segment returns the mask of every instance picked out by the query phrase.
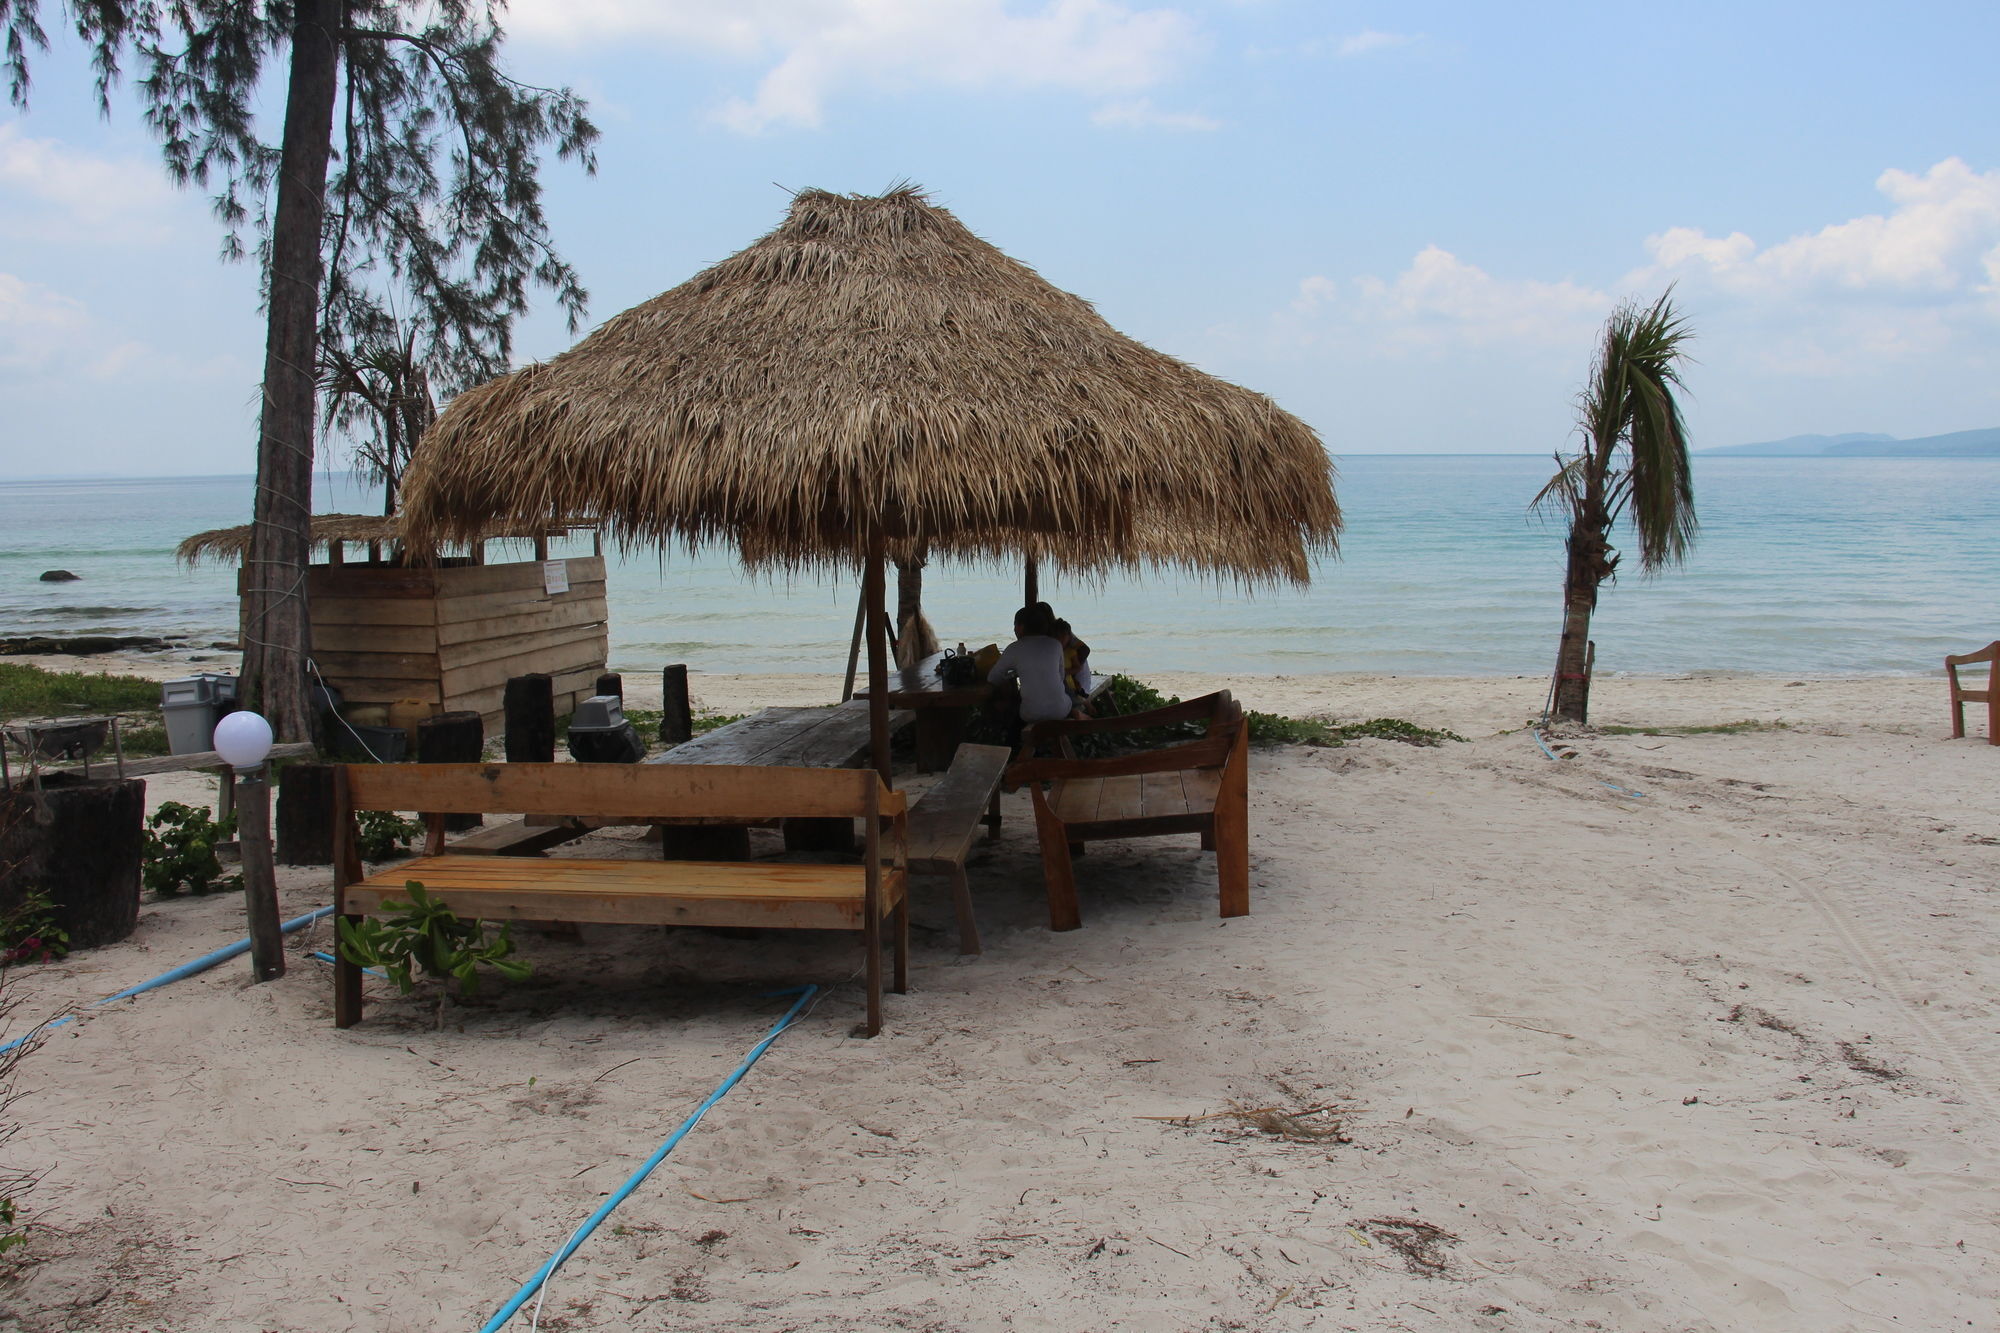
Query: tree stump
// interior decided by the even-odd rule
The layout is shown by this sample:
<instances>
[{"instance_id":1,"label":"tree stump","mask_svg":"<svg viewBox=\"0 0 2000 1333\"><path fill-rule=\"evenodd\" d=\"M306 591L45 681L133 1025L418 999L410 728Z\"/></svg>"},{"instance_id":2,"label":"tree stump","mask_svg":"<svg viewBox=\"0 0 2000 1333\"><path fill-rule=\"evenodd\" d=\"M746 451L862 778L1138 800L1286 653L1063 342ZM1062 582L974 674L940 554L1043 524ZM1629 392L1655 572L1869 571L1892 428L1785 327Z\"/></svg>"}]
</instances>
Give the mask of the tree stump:
<instances>
[{"instance_id":1,"label":"tree stump","mask_svg":"<svg viewBox=\"0 0 2000 1333\"><path fill-rule=\"evenodd\" d=\"M544 674L530 674L509 679L506 683L503 698L505 721L505 755L508 762L553 762L555 754L555 719L551 678Z\"/></svg>"},{"instance_id":2,"label":"tree stump","mask_svg":"<svg viewBox=\"0 0 2000 1333\"><path fill-rule=\"evenodd\" d=\"M484 740L482 715L475 711L454 711L440 714L417 723L417 759L418 763L477 763L482 759ZM463 832L480 827L484 821L480 814L446 814L443 825L448 832Z\"/></svg>"},{"instance_id":3,"label":"tree stump","mask_svg":"<svg viewBox=\"0 0 2000 1333\"><path fill-rule=\"evenodd\" d=\"M662 718L659 738L663 744L678 745L692 738L691 711L686 666L682 663L665 667L663 671Z\"/></svg>"},{"instance_id":4,"label":"tree stump","mask_svg":"<svg viewBox=\"0 0 2000 1333\"><path fill-rule=\"evenodd\" d=\"M289 763L279 771L279 788L276 806L276 860L283 865L331 865L332 859L333 764Z\"/></svg>"},{"instance_id":5,"label":"tree stump","mask_svg":"<svg viewBox=\"0 0 2000 1333\"><path fill-rule=\"evenodd\" d=\"M95 947L127 938L136 928L140 906L145 784L141 779L84 779L70 775L44 775L39 792L27 784L0 790L0 912L18 909L29 893L39 889L54 906L53 923L67 932L72 949Z\"/></svg>"}]
</instances>

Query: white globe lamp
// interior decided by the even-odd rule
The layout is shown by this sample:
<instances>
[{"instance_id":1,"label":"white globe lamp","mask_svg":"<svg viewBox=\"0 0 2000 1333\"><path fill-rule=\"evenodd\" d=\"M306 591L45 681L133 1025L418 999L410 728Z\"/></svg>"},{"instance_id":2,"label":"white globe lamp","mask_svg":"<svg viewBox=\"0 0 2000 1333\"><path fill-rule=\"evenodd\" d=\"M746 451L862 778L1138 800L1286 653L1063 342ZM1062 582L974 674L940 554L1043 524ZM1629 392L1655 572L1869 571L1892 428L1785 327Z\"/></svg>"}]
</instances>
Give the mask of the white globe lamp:
<instances>
[{"instance_id":1,"label":"white globe lamp","mask_svg":"<svg viewBox=\"0 0 2000 1333\"><path fill-rule=\"evenodd\" d=\"M273 746L273 733L269 722L260 714L250 711L237 711L225 715L215 727L212 745L222 760L240 773L254 772L263 765Z\"/></svg>"}]
</instances>

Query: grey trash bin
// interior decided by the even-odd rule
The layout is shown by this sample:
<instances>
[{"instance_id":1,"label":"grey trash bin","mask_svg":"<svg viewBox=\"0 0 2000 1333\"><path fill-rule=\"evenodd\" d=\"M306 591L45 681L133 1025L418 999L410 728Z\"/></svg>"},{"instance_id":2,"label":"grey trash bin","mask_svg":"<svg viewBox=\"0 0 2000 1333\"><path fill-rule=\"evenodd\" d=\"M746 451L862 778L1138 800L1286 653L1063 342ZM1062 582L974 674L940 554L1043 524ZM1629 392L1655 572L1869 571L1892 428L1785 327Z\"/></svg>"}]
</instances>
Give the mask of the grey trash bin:
<instances>
[{"instance_id":1,"label":"grey trash bin","mask_svg":"<svg viewBox=\"0 0 2000 1333\"><path fill-rule=\"evenodd\" d=\"M205 752L212 749L214 728L222 715L235 709L237 698L238 678L224 675L203 674L162 683L161 705L171 753L177 755Z\"/></svg>"}]
</instances>

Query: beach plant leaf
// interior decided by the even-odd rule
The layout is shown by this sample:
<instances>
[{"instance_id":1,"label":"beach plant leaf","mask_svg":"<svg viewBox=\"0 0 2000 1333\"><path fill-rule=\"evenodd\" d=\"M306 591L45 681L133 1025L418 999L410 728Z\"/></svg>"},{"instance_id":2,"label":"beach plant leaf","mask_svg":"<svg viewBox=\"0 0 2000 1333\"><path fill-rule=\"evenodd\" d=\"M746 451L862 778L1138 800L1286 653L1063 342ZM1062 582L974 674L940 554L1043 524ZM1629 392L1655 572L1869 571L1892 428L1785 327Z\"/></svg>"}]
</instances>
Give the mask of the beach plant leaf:
<instances>
[{"instance_id":1,"label":"beach plant leaf","mask_svg":"<svg viewBox=\"0 0 2000 1333\"><path fill-rule=\"evenodd\" d=\"M532 974L532 965L511 956L514 950L510 923L504 923L489 937L484 922L460 918L426 890L421 881L406 881L407 902L391 899L382 904L388 915L354 921L342 916L337 924L339 954L346 962L382 970L403 994L410 994L420 977L435 980L462 997L478 993L482 968L490 968L508 981L522 981Z\"/></svg>"},{"instance_id":2,"label":"beach plant leaf","mask_svg":"<svg viewBox=\"0 0 2000 1333\"><path fill-rule=\"evenodd\" d=\"M224 876L224 869L216 851L217 844L234 838L236 831L235 813L217 821L206 808L166 800L148 820L142 848L142 879L145 888L160 897L174 897L185 891L195 895L242 888L241 875Z\"/></svg>"},{"instance_id":3,"label":"beach plant leaf","mask_svg":"<svg viewBox=\"0 0 2000 1333\"><path fill-rule=\"evenodd\" d=\"M389 811L371 811L356 812L357 850L364 861L377 862L395 859L407 852L410 842L424 833L423 824Z\"/></svg>"}]
</instances>

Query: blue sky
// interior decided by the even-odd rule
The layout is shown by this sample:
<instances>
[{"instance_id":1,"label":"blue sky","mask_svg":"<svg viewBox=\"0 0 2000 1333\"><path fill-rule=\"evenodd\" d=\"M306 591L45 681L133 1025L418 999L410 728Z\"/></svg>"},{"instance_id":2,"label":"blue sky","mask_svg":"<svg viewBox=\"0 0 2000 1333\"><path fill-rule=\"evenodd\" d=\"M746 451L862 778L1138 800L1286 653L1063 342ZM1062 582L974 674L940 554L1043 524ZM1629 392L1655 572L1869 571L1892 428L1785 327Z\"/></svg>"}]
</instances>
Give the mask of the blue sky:
<instances>
[{"instance_id":1,"label":"blue sky","mask_svg":"<svg viewBox=\"0 0 2000 1333\"><path fill-rule=\"evenodd\" d=\"M1595 331L1619 297L1654 295L1672 281L1698 334L1688 411L1697 447L1850 429L1911 436L2000 424L2000 113L1991 72L2000 14L1994 4L1685 4L1662 6L1313 3L1275 0L516 0L508 12L512 69L529 82L575 84L604 130L597 178L552 162L545 171L557 240L591 289L593 325L745 245L781 220L789 187L868 192L913 179L982 234L1147 343L1276 397L1341 453L1549 451L1566 440ZM204 199L168 186L132 98L97 116L80 49L60 43L38 62L31 110L0 112L0 473L218 473L250 469L262 335L251 269L222 264ZM550 356L571 343L560 318L538 309L517 338L522 357Z\"/></svg>"}]
</instances>

